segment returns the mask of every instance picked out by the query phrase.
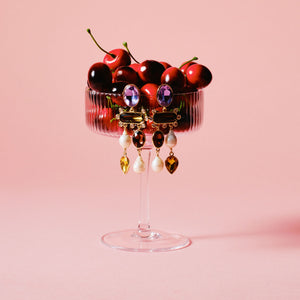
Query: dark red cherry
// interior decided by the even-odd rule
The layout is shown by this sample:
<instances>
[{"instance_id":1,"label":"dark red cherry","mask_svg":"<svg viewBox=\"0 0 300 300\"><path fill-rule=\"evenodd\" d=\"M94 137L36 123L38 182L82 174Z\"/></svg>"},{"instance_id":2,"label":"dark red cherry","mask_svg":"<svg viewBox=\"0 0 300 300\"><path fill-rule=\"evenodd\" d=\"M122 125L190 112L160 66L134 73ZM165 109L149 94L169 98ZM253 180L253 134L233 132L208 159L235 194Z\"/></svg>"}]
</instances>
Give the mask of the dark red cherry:
<instances>
[{"instance_id":1,"label":"dark red cherry","mask_svg":"<svg viewBox=\"0 0 300 300\"><path fill-rule=\"evenodd\" d=\"M151 109L159 106L157 100L156 96L159 85L158 85L154 83L148 83L144 85L143 85L140 90L142 95L141 100L142 98L142 106L151 108Z\"/></svg>"},{"instance_id":2,"label":"dark red cherry","mask_svg":"<svg viewBox=\"0 0 300 300\"><path fill-rule=\"evenodd\" d=\"M139 76L144 83L153 83L160 84L161 76L165 69L163 65L160 63L156 61L152 60L146 60L140 64L140 69L138 73Z\"/></svg>"},{"instance_id":3,"label":"dark red cherry","mask_svg":"<svg viewBox=\"0 0 300 300\"><path fill-rule=\"evenodd\" d=\"M168 84L172 88L174 92L178 92L182 91L185 85L185 77L182 72L178 68L174 67L170 67L164 71L161 77L161 83L164 84Z\"/></svg>"},{"instance_id":4,"label":"dark red cherry","mask_svg":"<svg viewBox=\"0 0 300 300\"><path fill-rule=\"evenodd\" d=\"M116 69L113 75L113 82L123 81L134 84L138 84L139 79L138 76L137 72L132 69L131 67L127 66L121 66Z\"/></svg>"},{"instance_id":5,"label":"dark red cherry","mask_svg":"<svg viewBox=\"0 0 300 300\"><path fill-rule=\"evenodd\" d=\"M108 52L110 53L105 55L105 56L103 60L104 63L108 65L111 70L114 70L121 66L125 66L130 65L131 61L130 57L127 51L126 51L122 49L115 49ZM112 54L116 57L113 58L110 54Z\"/></svg>"},{"instance_id":6,"label":"dark red cherry","mask_svg":"<svg viewBox=\"0 0 300 300\"><path fill-rule=\"evenodd\" d=\"M124 89L124 88L128 83L129 82L120 81L118 82L116 82L112 83L111 93L113 93L111 96L112 101L116 104L122 106L126 106L126 105L123 99L122 93Z\"/></svg>"},{"instance_id":7,"label":"dark red cherry","mask_svg":"<svg viewBox=\"0 0 300 300\"><path fill-rule=\"evenodd\" d=\"M212 79L212 75L209 69L206 67L202 65L198 64L194 64L194 65L189 66L186 72L187 85L198 88L202 88L206 87L210 83Z\"/></svg>"},{"instance_id":8,"label":"dark red cherry","mask_svg":"<svg viewBox=\"0 0 300 300\"><path fill-rule=\"evenodd\" d=\"M91 66L88 72L88 83L89 87L96 91L101 92L106 92L110 90L112 83L112 76L111 72L109 68L106 64L99 62L100 63L96 63Z\"/></svg>"},{"instance_id":9,"label":"dark red cherry","mask_svg":"<svg viewBox=\"0 0 300 300\"><path fill-rule=\"evenodd\" d=\"M164 67L166 69L172 66L166 62L160 62Z\"/></svg>"}]
</instances>

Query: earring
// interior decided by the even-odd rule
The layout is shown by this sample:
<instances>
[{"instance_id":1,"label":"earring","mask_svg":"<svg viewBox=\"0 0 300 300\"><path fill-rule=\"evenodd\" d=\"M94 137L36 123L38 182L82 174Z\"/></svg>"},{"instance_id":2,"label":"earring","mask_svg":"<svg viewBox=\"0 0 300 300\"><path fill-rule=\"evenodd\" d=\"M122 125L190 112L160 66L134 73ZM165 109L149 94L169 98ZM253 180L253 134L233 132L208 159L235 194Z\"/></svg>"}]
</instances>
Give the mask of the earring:
<instances>
[{"instance_id":1,"label":"earring","mask_svg":"<svg viewBox=\"0 0 300 300\"><path fill-rule=\"evenodd\" d=\"M172 103L173 99L173 91L171 87L167 84L163 84L158 87L157 93L157 101L159 105L163 107L161 113L153 109L153 124L152 126L157 128L157 131L154 132L153 136L160 136L161 131L158 131L160 125L164 129L169 126L169 132L166 137L165 141L167 145L170 149L169 155L165 161L165 165L168 171L172 174L175 172L178 166L178 160L175 156L173 151L173 147L177 144L177 139L174 133L173 128L179 125L177 122L181 117L178 113L178 109L176 108L167 112L167 107ZM153 162L154 166L153 170L155 168L155 164L159 165L159 157L158 154ZM156 147L157 152L159 152L158 149L162 146L163 142L162 142L160 147ZM162 168L157 166L156 169L157 169Z\"/></svg>"},{"instance_id":2,"label":"earring","mask_svg":"<svg viewBox=\"0 0 300 300\"><path fill-rule=\"evenodd\" d=\"M156 156L152 162L151 166L153 171L158 172L159 172L163 169L164 165L164 163L162 159L161 159L159 155L160 149L163 145L164 141L164 136L163 132L159 130L159 126L157 126L155 131L152 137L152 141L156 149Z\"/></svg>"},{"instance_id":3,"label":"earring","mask_svg":"<svg viewBox=\"0 0 300 300\"><path fill-rule=\"evenodd\" d=\"M140 112L133 109L138 104L140 99L140 95L138 87L133 84L129 84L124 87L122 96L125 103L130 110L126 110L122 108L119 108L119 114L116 115L116 119L119 120L119 126L124 128L124 131L119 140L120 145L123 147L123 155L120 160L120 165L123 172L125 175L129 170L130 163L127 154L127 149L131 143L131 138L128 134L127 129L128 126L132 129L136 128L132 136L132 141L134 145L138 151L138 157L135 162L133 166L133 170L138 173L142 173L145 169L145 164L142 158L141 153L141 149L145 142L145 135L143 131L142 131L146 126L145 122L149 119L147 118L146 111L142 108Z\"/></svg>"}]
</instances>

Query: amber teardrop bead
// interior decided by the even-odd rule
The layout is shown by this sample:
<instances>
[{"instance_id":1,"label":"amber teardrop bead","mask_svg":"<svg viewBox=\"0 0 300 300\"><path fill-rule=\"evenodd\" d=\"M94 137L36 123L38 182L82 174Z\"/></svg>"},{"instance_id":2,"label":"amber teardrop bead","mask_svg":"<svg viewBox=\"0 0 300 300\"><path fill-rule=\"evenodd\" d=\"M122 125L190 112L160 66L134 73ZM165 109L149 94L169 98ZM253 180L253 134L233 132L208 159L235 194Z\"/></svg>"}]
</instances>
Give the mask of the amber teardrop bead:
<instances>
[{"instance_id":1,"label":"amber teardrop bead","mask_svg":"<svg viewBox=\"0 0 300 300\"><path fill-rule=\"evenodd\" d=\"M178 160L174 155L170 155L170 157L169 155L165 161L165 165L168 171L172 174L175 172L178 166Z\"/></svg>"},{"instance_id":2,"label":"amber teardrop bead","mask_svg":"<svg viewBox=\"0 0 300 300\"><path fill-rule=\"evenodd\" d=\"M130 164L129 160L127 156L122 156L120 160L120 164L122 172L125 174L127 174L129 170Z\"/></svg>"}]
</instances>

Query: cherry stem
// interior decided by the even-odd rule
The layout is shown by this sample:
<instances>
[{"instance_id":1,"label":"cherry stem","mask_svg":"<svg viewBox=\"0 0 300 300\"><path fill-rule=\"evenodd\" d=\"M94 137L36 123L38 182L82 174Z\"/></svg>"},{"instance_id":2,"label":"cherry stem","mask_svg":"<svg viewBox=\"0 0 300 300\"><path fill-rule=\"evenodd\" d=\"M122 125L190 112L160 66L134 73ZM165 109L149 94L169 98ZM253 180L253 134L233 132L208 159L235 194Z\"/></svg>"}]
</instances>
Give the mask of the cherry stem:
<instances>
[{"instance_id":1,"label":"cherry stem","mask_svg":"<svg viewBox=\"0 0 300 300\"><path fill-rule=\"evenodd\" d=\"M193 60L198 60L198 57L193 57L193 58L183 63L179 68L180 69L185 65L189 63L190 62L195 61Z\"/></svg>"},{"instance_id":2,"label":"cherry stem","mask_svg":"<svg viewBox=\"0 0 300 300\"><path fill-rule=\"evenodd\" d=\"M127 42L123 42L123 45L126 49L130 57L131 57L138 65L139 63L133 56L129 50Z\"/></svg>"},{"instance_id":3,"label":"cherry stem","mask_svg":"<svg viewBox=\"0 0 300 300\"><path fill-rule=\"evenodd\" d=\"M92 34L90 29L87 29L88 34L90 35L93 40L100 50L101 50L105 53L109 55L113 58L117 57L116 56L116 55L113 54L108 52L101 47L97 42L94 37L93 34Z\"/></svg>"}]
</instances>

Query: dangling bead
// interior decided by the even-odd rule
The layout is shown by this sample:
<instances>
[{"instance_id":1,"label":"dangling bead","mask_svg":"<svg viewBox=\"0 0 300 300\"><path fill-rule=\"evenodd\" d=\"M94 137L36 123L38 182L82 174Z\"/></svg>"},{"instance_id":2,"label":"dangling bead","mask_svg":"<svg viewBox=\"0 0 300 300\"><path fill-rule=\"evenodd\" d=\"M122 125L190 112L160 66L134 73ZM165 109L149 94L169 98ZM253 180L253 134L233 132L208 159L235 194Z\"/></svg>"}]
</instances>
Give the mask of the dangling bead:
<instances>
[{"instance_id":1,"label":"dangling bead","mask_svg":"<svg viewBox=\"0 0 300 300\"><path fill-rule=\"evenodd\" d=\"M153 171L156 172L158 172L162 171L163 167L164 167L164 163L162 159L160 158L158 154L157 154L153 161L152 162L151 166Z\"/></svg>"},{"instance_id":2,"label":"dangling bead","mask_svg":"<svg viewBox=\"0 0 300 300\"><path fill-rule=\"evenodd\" d=\"M139 173L141 173L145 171L145 164L140 154L135 161L133 167L134 172Z\"/></svg>"},{"instance_id":3,"label":"dangling bead","mask_svg":"<svg viewBox=\"0 0 300 300\"><path fill-rule=\"evenodd\" d=\"M127 174L129 170L130 164L130 162L127 156L125 155L123 155L120 160L120 164L122 172L125 174Z\"/></svg>"},{"instance_id":4,"label":"dangling bead","mask_svg":"<svg viewBox=\"0 0 300 300\"><path fill-rule=\"evenodd\" d=\"M178 166L178 160L174 155L172 151L171 152L170 154L165 161L165 165L170 174L173 174L176 170Z\"/></svg>"},{"instance_id":5,"label":"dangling bead","mask_svg":"<svg viewBox=\"0 0 300 300\"><path fill-rule=\"evenodd\" d=\"M126 128L124 128L124 131L122 135L120 136L119 141L120 144L123 149L127 149L130 146L131 142L131 138L128 134Z\"/></svg>"},{"instance_id":6,"label":"dangling bead","mask_svg":"<svg viewBox=\"0 0 300 300\"><path fill-rule=\"evenodd\" d=\"M177 142L177 138L172 129L171 128L167 136L166 137L165 142L169 148L172 148L176 146Z\"/></svg>"}]
</instances>

